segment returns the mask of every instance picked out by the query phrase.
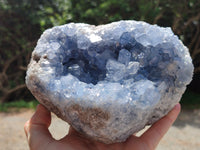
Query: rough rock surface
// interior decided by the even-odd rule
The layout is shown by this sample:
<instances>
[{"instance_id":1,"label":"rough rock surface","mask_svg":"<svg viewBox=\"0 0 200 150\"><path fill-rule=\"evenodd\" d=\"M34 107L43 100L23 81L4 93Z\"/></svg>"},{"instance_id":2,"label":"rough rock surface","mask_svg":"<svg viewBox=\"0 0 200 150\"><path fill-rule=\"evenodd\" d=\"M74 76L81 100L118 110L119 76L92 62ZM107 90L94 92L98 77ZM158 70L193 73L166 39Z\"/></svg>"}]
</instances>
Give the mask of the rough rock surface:
<instances>
[{"instance_id":1,"label":"rough rock surface","mask_svg":"<svg viewBox=\"0 0 200 150\"><path fill-rule=\"evenodd\" d=\"M182 43L173 33L170 28L163 28L156 25L150 25L144 22L130 21L120 21L109 24L97 26L79 23L76 24L72 23L46 30L42 35L38 42L36 47L32 54L32 58L27 71L26 82L27 86L36 98L51 111L74 127L78 131L88 137L106 143L122 142L126 140L129 136L145 127L145 125L153 123L166 114L180 99L186 88L192 79L193 69L192 61L187 48Z\"/></svg>"}]
</instances>

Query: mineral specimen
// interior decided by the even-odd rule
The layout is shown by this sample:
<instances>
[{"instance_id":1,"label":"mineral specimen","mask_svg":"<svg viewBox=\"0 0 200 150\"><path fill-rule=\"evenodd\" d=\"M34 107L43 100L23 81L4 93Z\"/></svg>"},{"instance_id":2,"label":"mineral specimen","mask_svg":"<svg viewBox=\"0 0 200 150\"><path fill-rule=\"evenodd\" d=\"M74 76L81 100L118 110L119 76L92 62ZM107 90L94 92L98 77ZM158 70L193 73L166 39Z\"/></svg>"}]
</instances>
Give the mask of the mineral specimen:
<instances>
[{"instance_id":1,"label":"mineral specimen","mask_svg":"<svg viewBox=\"0 0 200 150\"><path fill-rule=\"evenodd\" d=\"M120 21L109 24L97 26L80 23L72 23L60 26L54 27L45 31L39 40L32 54L32 58L27 71L26 82L27 86L36 98L51 111L59 117L66 121L75 129L87 137L106 143L123 142L132 134L153 123L168 113L172 108L180 99L186 88L192 79L193 69L192 61L187 48L182 43L173 33L170 28L164 28L142 22L132 21Z\"/></svg>"}]
</instances>

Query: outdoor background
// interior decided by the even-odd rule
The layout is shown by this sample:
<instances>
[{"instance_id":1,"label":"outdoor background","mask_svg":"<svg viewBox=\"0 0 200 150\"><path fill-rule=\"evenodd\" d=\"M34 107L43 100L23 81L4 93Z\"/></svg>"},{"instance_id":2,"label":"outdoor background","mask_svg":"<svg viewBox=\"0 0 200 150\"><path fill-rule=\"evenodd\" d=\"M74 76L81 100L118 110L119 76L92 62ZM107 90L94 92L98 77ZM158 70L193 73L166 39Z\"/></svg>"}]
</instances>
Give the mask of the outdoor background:
<instances>
[{"instance_id":1,"label":"outdoor background","mask_svg":"<svg viewBox=\"0 0 200 150\"><path fill-rule=\"evenodd\" d=\"M109 23L114 21L125 20L140 20L145 21L151 24L157 24L164 27L171 27L174 32L183 42L189 49L195 67L193 80L187 89L181 100L182 108L182 112L175 123L158 146L158 150L199 150L200 146L200 0L0 0L0 149L5 150L28 150L28 145L23 130L24 123L31 117L34 112L35 107L38 103L25 86L25 78L27 66L30 60L31 54L40 36L45 29L58 25L65 24L71 22L82 22L96 25ZM53 116L53 122L50 129L54 137L60 138L66 134L69 126L64 122Z\"/></svg>"},{"instance_id":2,"label":"outdoor background","mask_svg":"<svg viewBox=\"0 0 200 150\"><path fill-rule=\"evenodd\" d=\"M182 99L182 104L187 107L200 107L200 0L118 0L96 0L98 1L90 0L0 0L0 105L0 110L6 110L7 107L15 105L25 107L31 107L36 104L33 97L26 87L25 82L26 69L31 57L31 53L36 45L37 41L44 30L53 26L60 25L71 22L81 22L98 25L120 20L126 20L130 19L146 21L151 24L157 24L164 27L171 27L172 29L189 49L195 68L193 81L192 81Z\"/></svg>"}]
</instances>

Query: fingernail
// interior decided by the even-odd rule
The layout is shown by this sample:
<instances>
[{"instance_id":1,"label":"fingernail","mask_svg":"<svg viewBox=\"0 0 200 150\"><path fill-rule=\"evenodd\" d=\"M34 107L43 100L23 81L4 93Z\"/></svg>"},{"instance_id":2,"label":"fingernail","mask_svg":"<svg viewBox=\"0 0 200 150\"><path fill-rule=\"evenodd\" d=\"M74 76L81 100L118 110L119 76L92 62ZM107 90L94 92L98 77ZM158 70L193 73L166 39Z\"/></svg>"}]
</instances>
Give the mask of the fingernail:
<instances>
[{"instance_id":1,"label":"fingernail","mask_svg":"<svg viewBox=\"0 0 200 150\"><path fill-rule=\"evenodd\" d=\"M181 106L179 102L178 104L176 104L174 108L178 110L179 110Z\"/></svg>"},{"instance_id":2,"label":"fingernail","mask_svg":"<svg viewBox=\"0 0 200 150\"><path fill-rule=\"evenodd\" d=\"M28 139L29 135L29 129L30 125L30 121L31 120L27 121L24 127L25 127L24 130L25 128L25 133Z\"/></svg>"}]
</instances>

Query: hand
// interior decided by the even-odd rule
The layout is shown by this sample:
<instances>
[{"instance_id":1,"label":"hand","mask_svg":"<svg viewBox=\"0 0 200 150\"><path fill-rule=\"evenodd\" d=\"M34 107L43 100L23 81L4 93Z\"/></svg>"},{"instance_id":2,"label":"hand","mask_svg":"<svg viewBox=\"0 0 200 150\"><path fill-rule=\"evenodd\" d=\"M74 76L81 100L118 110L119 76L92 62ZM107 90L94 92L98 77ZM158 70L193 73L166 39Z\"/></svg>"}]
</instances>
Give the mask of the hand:
<instances>
[{"instance_id":1,"label":"hand","mask_svg":"<svg viewBox=\"0 0 200 150\"><path fill-rule=\"evenodd\" d=\"M55 140L51 135L48 129L50 125L51 121L51 115L49 111L43 106L40 103L37 108L35 113L30 120L25 123L24 129L28 140L29 146L31 150L154 150L162 138L176 119L180 111L180 104L177 104L166 116L162 118L151 126L148 130L139 137L133 135L126 140L125 142L112 144L107 145L99 142L94 141L90 141L90 140L85 138L77 132L71 127L70 127L68 135L63 138L59 140Z\"/></svg>"}]
</instances>

